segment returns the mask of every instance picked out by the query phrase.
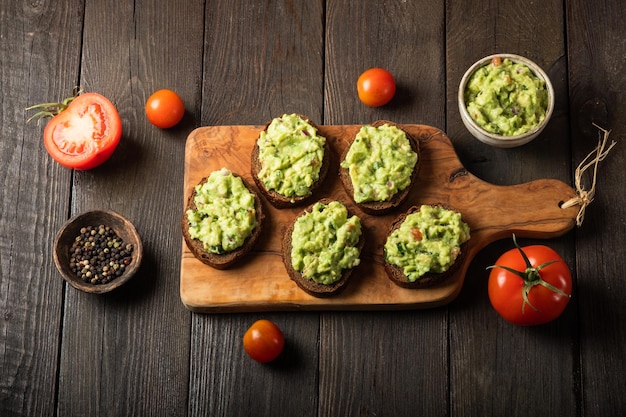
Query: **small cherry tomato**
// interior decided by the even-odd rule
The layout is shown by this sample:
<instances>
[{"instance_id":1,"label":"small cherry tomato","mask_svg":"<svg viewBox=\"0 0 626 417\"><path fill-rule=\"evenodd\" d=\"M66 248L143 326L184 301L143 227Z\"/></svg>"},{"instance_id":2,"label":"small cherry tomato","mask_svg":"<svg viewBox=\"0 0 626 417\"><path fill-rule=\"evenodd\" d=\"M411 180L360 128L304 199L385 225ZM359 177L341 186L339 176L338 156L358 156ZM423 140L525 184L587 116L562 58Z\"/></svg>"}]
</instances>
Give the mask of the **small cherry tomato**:
<instances>
[{"instance_id":1,"label":"small cherry tomato","mask_svg":"<svg viewBox=\"0 0 626 417\"><path fill-rule=\"evenodd\" d=\"M272 361L277 358L282 351L284 346L284 337L282 332L278 326L269 320L262 319L257 321L248 329L244 335L243 340L244 349L251 358L258 362L265 363Z\"/></svg>"},{"instance_id":2,"label":"small cherry tomato","mask_svg":"<svg viewBox=\"0 0 626 417\"><path fill-rule=\"evenodd\" d=\"M145 107L146 115L149 121L155 126L163 129L170 128L178 124L182 119L184 115L185 109L184 103L178 94L171 90L167 89L162 89L153 93L148 99Z\"/></svg>"},{"instance_id":3,"label":"small cherry tomato","mask_svg":"<svg viewBox=\"0 0 626 417\"><path fill-rule=\"evenodd\" d=\"M389 103L394 96L396 91L396 84L394 78L391 73L384 69L380 68L371 68L362 73L359 77L357 83L357 90L359 98L365 105L372 107L378 107Z\"/></svg>"},{"instance_id":4,"label":"small cherry tomato","mask_svg":"<svg viewBox=\"0 0 626 417\"><path fill-rule=\"evenodd\" d=\"M122 123L118 112L114 105L105 97L96 93L82 93L76 90L74 96L67 99L60 103L49 103L32 106L26 110L35 109L39 112L29 119L51 117L44 130L44 145L51 157L60 164L68 168L80 170L89 170L103 163L112 155L120 140L122 132Z\"/></svg>"},{"instance_id":5,"label":"small cherry tomato","mask_svg":"<svg viewBox=\"0 0 626 417\"><path fill-rule=\"evenodd\" d=\"M506 252L496 261L496 265L487 268L491 270L488 282L488 293L493 308L506 320L514 324L527 326L548 323L561 315L570 300L572 289L572 280L570 270L562 258L551 248L541 245L534 245L520 248L513 236L516 248Z\"/></svg>"}]
</instances>

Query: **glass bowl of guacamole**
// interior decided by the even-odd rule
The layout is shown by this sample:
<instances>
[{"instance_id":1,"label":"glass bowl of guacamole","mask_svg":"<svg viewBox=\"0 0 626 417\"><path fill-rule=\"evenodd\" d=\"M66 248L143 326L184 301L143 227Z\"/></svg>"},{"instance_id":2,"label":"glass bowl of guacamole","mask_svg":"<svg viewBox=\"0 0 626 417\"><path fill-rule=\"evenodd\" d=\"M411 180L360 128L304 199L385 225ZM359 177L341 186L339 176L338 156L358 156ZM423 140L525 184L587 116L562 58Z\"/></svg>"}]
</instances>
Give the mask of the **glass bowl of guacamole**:
<instances>
[{"instance_id":1,"label":"glass bowl of guacamole","mask_svg":"<svg viewBox=\"0 0 626 417\"><path fill-rule=\"evenodd\" d=\"M480 59L469 68L461 79L458 94L458 105L463 123L472 135L484 143L501 148L509 148L523 145L535 139L546 126L553 112L554 106L554 91L548 76L537 64L522 56L511 54L495 54Z\"/></svg>"}]
</instances>

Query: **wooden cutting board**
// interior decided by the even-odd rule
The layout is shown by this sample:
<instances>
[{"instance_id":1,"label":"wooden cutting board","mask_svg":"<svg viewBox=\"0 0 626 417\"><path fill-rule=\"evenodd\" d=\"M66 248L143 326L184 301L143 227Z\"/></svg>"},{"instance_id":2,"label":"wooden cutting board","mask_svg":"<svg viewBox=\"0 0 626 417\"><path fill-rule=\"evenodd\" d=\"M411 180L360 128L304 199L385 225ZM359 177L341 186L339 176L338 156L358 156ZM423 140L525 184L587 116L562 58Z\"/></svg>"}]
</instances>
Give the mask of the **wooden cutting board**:
<instances>
[{"instance_id":1,"label":"wooden cutting board","mask_svg":"<svg viewBox=\"0 0 626 417\"><path fill-rule=\"evenodd\" d=\"M284 231L304 208L277 210L264 200L268 215L268 223L254 251L233 268L226 270L213 269L197 260L183 243L180 282L180 293L183 304L193 312L226 312L300 310L334 310L417 309L443 305L453 300L460 292L468 266L478 251L495 240L511 237L512 232L521 237L550 238L564 234L574 226L579 207L560 209L560 203L577 195L570 186L558 180L542 179L515 186L496 186L478 179L462 166L448 137L439 129L423 125L403 125L405 129L419 140L421 163L418 179L413 185L409 200L396 212L383 216L367 215L354 206L346 194L338 178L339 157L359 130L359 125L319 126L320 133L330 142L332 153L331 169L320 196L339 200L361 218L366 235L366 244L362 253L362 262L354 272L349 285L341 294L332 298L317 298L304 293L288 277L281 257L281 244ZM456 208L470 227L471 235L462 264L457 273L440 285L425 289L410 290L398 287L387 278L383 266L383 247L389 226L396 217L413 204L441 203ZM184 199L185 203L194 186L212 171L225 167L247 179L254 186L250 171L250 157L253 145L263 127L257 126L214 126L197 128L188 137L185 154L184 185Z\"/></svg>"}]
</instances>

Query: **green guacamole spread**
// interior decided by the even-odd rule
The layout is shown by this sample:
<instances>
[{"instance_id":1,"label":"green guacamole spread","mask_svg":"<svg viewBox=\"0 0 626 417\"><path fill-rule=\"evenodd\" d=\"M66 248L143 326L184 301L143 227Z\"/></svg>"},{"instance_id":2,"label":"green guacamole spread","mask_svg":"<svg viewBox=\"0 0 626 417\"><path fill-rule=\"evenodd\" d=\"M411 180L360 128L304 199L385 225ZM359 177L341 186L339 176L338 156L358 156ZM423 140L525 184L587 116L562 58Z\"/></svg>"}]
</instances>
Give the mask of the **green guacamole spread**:
<instances>
[{"instance_id":1,"label":"green guacamole spread","mask_svg":"<svg viewBox=\"0 0 626 417\"><path fill-rule=\"evenodd\" d=\"M343 270L357 266L360 262L360 250L356 247L361 235L361 223L359 217L354 215L348 218L348 212L345 206L336 200L327 204L317 203L313 205L311 211L304 214L295 221L292 236L292 246L291 255L292 267L304 277L312 280L317 283L326 285L334 283L341 278Z\"/></svg>"},{"instance_id":2,"label":"green guacamole spread","mask_svg":"<svg viewBox=\"0 0 626 417\"><path fill-rule=\"evenodd\" d=\"M358 203L366 202L387 201L410 185L412 173L419 156L413 151L408 138L402 130L392 125L385 124L378 127L366 125L361 128L350 147L344 159L341 163L341 167L347 169L351 179L354 191L354 200Z\"/></svg>"},{"instance_id":3,"label":"green guacamole spread","mask_svg":"<svg viewBox=\"0 0 626 417\"><path fill-rule=\"evenodd\" d=\"M477 69L469 79L464 94L465 104L470 115L482 128L491 133L507 136L522 134L533 129L545 118L548 105L548 93L544 81L538 78L526 65L512 62L509 58L502 60L495 59L489 64Z\"/></svg>"},{"instance_id":4,"label":"green guacamole spread","mask_svg":"<svg viewBox=\"0 0 626 417\"><path fill-rule=\"evenodd\" d=\"M419 211L409 214L401 225L389 235L384 246L386 260L391 264L402 268L405 275L410 282L414 282L427 273L443 273L453 264L460 253L460 245L470 239L469 226L462 221L460 213L438 207L422 205Z\"/></svg>"},{"instance_id":5,"label":"green guacamole spread","mask_svg":"<svg viewBox=\"0 0 626 417\"><path fill-rule=\"evenodd\" d=\"M318 135L316 130L312 125L295 114L286 115L273 119L266 131L262 131L257 141L261 166L258 176L268 190L272 190L288 198L305 197L311 194L310 188L318 179L324 156L324 147L326 140L323 136Z\"/></svg>"},{"instance_id":6,"label":"green guacamole spread","mask_svg":"<svg viewBox=\"0 0 626 417\"><path fill-rule=\"evenodd\" d=\"M229 170L222 168L221 170L212 172L206 182L199 184L195 187L196 194L194 200L197 210L187 210L186 214L189 225L189 233L192 238L200 240L207 252L218 254L223 254L239 248L257 225L254 195L246 188L241 178L234 176Z\"/></svg>"}]
</instances>

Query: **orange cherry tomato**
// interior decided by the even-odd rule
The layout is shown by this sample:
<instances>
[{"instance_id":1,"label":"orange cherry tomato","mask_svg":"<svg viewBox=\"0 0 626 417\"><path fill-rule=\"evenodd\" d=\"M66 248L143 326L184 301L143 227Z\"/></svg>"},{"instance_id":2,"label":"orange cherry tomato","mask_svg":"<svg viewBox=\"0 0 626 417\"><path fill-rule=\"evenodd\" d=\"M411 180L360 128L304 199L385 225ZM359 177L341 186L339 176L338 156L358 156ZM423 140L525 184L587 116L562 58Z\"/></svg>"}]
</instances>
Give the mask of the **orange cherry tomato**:
<instances>
[{"instance_id":1,"label":"orange cherry tomato","mask_svg":"<svg viewBox=\"0 0 626 417\"><path fill-rule=\"evenodd\" d=\"M153 93L148 99L145 107L146 115L149 121L155 126L163 129L170 128L178 124L183 118L185 111L184 103L178 94L171 90L167 89L162 89Z\"/></svg>"},{"instance_id":2,"label":"orange cherry tomato","mask_svg":"<svg viewBox=\"0 0 626 417\"><path fill-rule=\"evenodd\" d=\"M278 357L282 351L284 346L284 337L282 332L276 324L268 320L262 319L257 321L248 329L244 335L243 340L244 349L251 358L258 362L265 363L272 361Z\"/></svg>"},{"instance_id":3,"label":"orange cherry tomato","mask_svg":"<svg viewBox=\"0 0 626 417\"><path fill-rule=\"evenodd\" d=\"M362 73L359 77L357 83L357 90L359 98L365 105L372 107L380 107L390 102L394 96L396 91L396 84L394 78L391 73L384 69L380 68L371 68Z\"/></svg>"}]
</instances>

